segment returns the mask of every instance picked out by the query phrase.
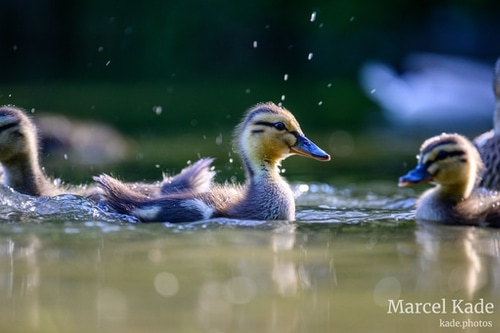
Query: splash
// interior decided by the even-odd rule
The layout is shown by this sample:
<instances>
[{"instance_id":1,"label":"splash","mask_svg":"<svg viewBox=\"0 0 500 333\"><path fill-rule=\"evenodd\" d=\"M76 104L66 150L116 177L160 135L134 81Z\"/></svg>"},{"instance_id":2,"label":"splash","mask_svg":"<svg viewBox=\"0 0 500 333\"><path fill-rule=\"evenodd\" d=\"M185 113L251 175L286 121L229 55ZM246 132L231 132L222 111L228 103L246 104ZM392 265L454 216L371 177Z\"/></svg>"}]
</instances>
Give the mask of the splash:
<instances>
[{"instance_id":1,"label":"splash","mask_svg":"<svg viewBox=\"0 0 500 333\"><path fill-rule=\"evenodd\" d=\"M118 223L121 222L138 222L135 218L114 213L84 197L68 194L60 195L52 197L35 197L19 193L4 185L0 185L0 222L10 223L29 222L37 223L48 222L61 222L74 221L87 222L85 221Z\"/></svg>"},{"instance_id":2,"label":"splash","mask_svg":"<svg viewBox=\"0 0 500 333\"><path fill-rule=\"evenodd\" d=\"M292 186L296 199L296 221L261 221L226 219L221 218L191 223L163 223L164 227L175 232L188 230L247 229L272 231L279 230L293 230L302 224L352 224L381 223L385 225L397 225L402 222L414 221L414 211L415 197L412 192L406 192L388 185L380 185L369 184L365 186L357 186L353 185L340 188L327 184L303 183L297 183ZM132 226L139 221L134 217L115 213L107 208L105 204L97 204L83 197L68 194L51 197L34 197L18 193L3 185L0 185L0 223L40 223L47 222L68 224L66 233L76 233L83 227L99 227L105 232L115 231L122 225Z\"/></svg>"}]
</instances>

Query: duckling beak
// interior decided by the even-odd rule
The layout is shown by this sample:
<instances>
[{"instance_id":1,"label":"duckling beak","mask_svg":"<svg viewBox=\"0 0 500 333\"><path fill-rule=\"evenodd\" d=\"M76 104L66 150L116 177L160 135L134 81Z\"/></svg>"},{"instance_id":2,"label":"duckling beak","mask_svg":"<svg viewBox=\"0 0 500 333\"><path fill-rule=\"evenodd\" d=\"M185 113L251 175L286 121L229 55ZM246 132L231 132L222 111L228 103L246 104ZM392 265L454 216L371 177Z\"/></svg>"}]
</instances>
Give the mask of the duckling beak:
<instances>
[{"instance_id":1,"label":"duckling beak","mask_svg":"<svg viewBox=\"0 0 500 333\"><path fill-rule=\"evenodd\" d=\"M410 171L405 175L399 178L398 185L400 187L406 187L415 185L421 183L426 183L432 181L432 175L427 171L425 166L422 164L418 164L417 167Z\"/></svg>"},{"instance_id":2,"label":"duckling beak","mask_svg":"<svg viewBox=\"0 0 500 333\"><path fill-rule=\"evenodd\" d=\"M322 161L328 161L331 159L330 155L325 152L315 144L304 136L297 134L297 140L294 146L290 147L291 153L311 158Z\"/></svg>"}]
</instances>

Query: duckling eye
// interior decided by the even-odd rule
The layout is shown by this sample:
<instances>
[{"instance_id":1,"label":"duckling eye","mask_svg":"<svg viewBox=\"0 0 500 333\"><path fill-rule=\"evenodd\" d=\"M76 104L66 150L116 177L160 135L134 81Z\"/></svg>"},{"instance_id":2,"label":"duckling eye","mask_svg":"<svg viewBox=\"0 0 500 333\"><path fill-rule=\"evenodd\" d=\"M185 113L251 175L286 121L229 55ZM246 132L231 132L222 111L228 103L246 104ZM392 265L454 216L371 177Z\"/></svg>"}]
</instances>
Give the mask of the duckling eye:
<instances>
[{"instance_id":1,"label":"duckling eye","mask_svg":"<svg viewBox=\"0 0 500 333\"><path fill-rule=\"evenodd\" d=\"M440 150L436 156L435 160L442 160L448 157L448 155L449 155L447 151L441 150Z\"/></svg>"},{"instance_id":2,"label":"duckling eye","mask_svg":"<svg viewBox=\"0 0 500 333\"><path fill-rule=\"evenodd\" d=\"M272 125L279 131L287 130L286 129L286 127L284 123L282 122L277 122Z\"/></svg>"}]
</instances>

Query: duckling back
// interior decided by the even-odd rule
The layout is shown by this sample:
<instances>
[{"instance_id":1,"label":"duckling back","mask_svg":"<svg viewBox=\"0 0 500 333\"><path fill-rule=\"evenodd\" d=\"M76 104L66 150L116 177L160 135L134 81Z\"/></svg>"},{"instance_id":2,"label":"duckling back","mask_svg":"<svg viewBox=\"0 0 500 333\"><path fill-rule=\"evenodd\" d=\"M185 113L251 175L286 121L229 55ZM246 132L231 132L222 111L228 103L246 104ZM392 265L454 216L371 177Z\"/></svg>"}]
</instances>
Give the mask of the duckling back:
<instances>
[{"instance_id":1,"label":"duckling back","mask_svg":"<svg viewBox=\"0 0 500 333\"><path fill-rule=\"evenodd\" d=\"M94 178L103 192L104 202L117 212L134 216L145 222L170 222L174 223L179 222L194 221L206 219L212 216L212 208L207 205L203 201L196 198L196 193L189 194L185 192L181 192L156 198L152 198L138 191L132 189L124 183L119 181L114 178L104 174Z\"/></svg>"},{"instance_id":2,"label":"duckling back","mask_svg":"<svg viewBox=\"0 0 500 333\"><path fill-rule=\"evenodd\" d=\"M495 64L493 79L493 90L495 97L495 108L493 118L493 130L486 132L474 139L474 143L479 151L485 167L480 184L481 187L496 190L500 190L500 57Z\"/></svg>"}]
</instances>

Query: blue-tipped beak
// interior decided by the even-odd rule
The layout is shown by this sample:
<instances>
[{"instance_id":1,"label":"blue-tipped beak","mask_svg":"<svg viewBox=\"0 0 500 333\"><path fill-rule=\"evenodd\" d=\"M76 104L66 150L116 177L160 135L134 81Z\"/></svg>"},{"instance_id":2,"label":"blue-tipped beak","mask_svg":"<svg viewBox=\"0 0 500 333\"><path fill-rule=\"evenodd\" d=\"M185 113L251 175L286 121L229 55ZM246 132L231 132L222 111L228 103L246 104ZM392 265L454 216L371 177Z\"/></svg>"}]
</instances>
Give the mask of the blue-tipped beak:
<instances>
[{"instance_id":1,"label":"blue-tipped beak","mask_svg":"<svg viewBox=\"0 0 500 333\"><path fill-rule=\"evenodd\" d=\"M410 171L405 175L399 178L398 185L400 187L406 187L415 185L421 183L426 183L432 181L432 176L426 169L424 165L418 163L417 167Z\"/></svg>"},{"instance_id":2,"label":"blue-tipped beak","mask_svg":"<svg viewBox=\"0 0 500 333\"><path fill-rule=\"evenodd\" d=\"M292 153L311 158L322 161L329 161L331 158L329 154L328 154L311 141L304 136L300 135L297 135L297 141L295 145L290 148Z\"/></svg>"}]
</instances>

